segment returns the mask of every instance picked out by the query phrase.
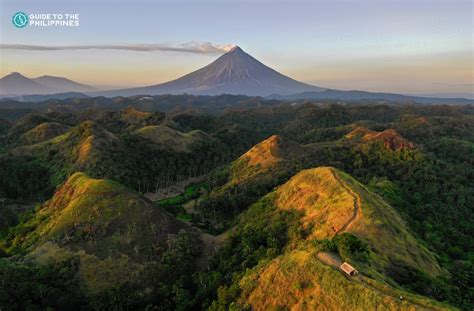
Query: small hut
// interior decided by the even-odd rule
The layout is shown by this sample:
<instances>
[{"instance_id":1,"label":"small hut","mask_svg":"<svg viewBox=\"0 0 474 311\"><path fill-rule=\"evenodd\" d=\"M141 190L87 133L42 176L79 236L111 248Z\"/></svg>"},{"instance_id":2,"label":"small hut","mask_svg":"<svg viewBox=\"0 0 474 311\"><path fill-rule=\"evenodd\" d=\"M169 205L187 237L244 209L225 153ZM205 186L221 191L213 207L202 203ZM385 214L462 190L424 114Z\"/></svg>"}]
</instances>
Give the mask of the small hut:
<instances>
[{"instance_id":1,"label":"small hut","mask_svg":"<svg viewBox=\"0 0 474 311\"><path fill-rule=\"evenodd\" d=\"M353 266L346 262L345 262L340 265L340 269L349 276L354 276L358 274L358 272Z\"/></svg>"}]
</instances>

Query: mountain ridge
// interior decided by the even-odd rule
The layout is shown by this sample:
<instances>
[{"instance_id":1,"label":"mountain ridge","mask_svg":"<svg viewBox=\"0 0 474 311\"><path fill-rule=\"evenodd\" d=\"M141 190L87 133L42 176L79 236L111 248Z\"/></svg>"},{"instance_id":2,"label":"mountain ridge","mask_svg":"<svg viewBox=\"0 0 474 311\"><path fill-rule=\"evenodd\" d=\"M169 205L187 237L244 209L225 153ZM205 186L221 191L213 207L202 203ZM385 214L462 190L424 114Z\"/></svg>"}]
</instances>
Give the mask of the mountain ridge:
<instances>
[{"instance_id":1,"label":"mountain ridge","mask_svg":"<svg viewBox=\"0 0 474 311\"><path fill-rule=\"evenodd\" d=\"M50 88L65 92L91 92L96 90L96 89L88 85L76 82L67 78L56 76L46 75L30 79L37 82L38 82Z\"/></svg>"},{"instance_id":2,"label":"mountain ridge","mask_svg":"<svg viewBox=\"0 0 474 311\"><path fill-rule=\"evenodd\" d=\"M33 95L46 95L62 93L83 92L91 92L96 89L88 85L82 84L66 78L62 77L46 75L34 78L29 78L18 72L13 72L1 78L0 79L0 96L10 96Z\"/></svg>"}]
</instances>

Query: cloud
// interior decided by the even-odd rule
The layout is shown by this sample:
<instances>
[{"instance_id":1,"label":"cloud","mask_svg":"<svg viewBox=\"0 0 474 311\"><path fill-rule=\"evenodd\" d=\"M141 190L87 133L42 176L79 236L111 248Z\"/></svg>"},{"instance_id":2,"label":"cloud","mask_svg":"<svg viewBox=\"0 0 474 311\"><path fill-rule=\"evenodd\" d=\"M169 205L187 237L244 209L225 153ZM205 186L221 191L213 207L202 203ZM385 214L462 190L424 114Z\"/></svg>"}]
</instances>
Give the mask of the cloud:
<instances>
[{"instance_id":1,"label":"cloud","mask_svg":"<svg viewBox=\"0 0 474 311\"><path fill-rule=\"evenodd\" d=\"M209 42L187 42L189 43L177 44L162 43L148 44L103 44L81 45L64 45L60 46L40 45L12 44L0 44L0 49L5 50L17 50L40 51L52 51L75 50L121 50L125 51L148 52L162 51L169 52L177 52L215 55L222 54L229 51L235 45L229 44L216 44Z\"/></svg>"}]
</instances>

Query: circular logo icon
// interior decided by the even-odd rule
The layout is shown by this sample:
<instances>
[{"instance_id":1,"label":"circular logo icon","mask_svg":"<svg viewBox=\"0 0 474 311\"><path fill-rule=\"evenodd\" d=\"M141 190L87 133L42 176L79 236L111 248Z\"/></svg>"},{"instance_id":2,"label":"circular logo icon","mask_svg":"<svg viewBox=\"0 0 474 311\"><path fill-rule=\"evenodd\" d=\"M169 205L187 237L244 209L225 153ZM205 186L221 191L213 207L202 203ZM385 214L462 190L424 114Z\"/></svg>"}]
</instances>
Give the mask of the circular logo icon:
<instances>
[{"instance_id":1,"label":"circular logo icon","mask_svg":"<svg viewBox=\"0 0 474 311\"><path fill-rule=\"evenodd\" d=\"M22 28L28 25L29 18L28 17L24 12L18 12L13 15L12 20L13 25L18 28Z\"/></svg>"}]
</instances>

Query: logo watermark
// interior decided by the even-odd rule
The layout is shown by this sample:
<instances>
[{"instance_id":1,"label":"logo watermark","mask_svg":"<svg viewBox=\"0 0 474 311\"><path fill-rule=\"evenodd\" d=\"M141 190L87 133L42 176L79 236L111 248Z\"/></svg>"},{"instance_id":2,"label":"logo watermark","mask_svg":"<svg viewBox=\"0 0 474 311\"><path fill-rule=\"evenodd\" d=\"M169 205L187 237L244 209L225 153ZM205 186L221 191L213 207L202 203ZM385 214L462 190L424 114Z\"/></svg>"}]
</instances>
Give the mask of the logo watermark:
<instances>
[{"instance_id":1,"label":"logo watermark","mask_svg":"<svg viewBox=\"0 0 474 311\"><path fill-rule=\"evenodd\" d=\"M22 12L18 12L13 15L12 20L13 25L18 28L22 28L28 25L29 19L28 15L26 13Z\"/></svg>"},{"instance_id":2,"label":"logo watermark","mask_svg":"<svg viewBox=\"0 0 474 311\"><path fill-rule=\"evenodd\" d=\"M34 27L79 27L79 13L35 13L27 14L23 12L18 12L13 15L12 20L13 25L18 28L23 28L27 26Z\"/></svg>"}]
</instances>

